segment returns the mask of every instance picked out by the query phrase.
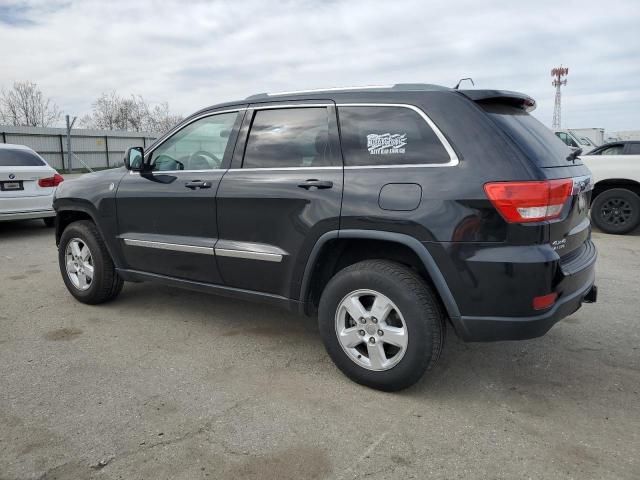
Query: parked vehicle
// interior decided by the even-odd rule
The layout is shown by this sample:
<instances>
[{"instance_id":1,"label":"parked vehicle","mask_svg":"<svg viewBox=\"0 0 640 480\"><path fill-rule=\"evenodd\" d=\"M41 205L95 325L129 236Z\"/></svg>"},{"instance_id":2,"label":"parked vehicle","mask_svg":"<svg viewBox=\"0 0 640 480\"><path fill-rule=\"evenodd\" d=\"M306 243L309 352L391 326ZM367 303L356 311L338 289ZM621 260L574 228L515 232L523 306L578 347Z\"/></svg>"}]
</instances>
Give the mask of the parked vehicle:
<instances>
[{"instance_id":1,"label":"parked vehicle","mask_svg":"<svg viewBox=\"0 0 640 480\"><path fill-rule=\"evenodd\" d=\"M640 141L620 141L603 145L586 155L580 157L592 172L595 183L592 199L591 212L591 217L595 225L604 232L615 234L626 234L636 229L640 224Z\"/></svg>"},{"instance_id":2,"label":"parked vehicle","mask_svg":"<svg viewBox=\"0 0 640 480\"><path fill-rule=\"evenodd\" d=\"M394 391L411 385L438 361L448 325L465 341L523 340L545 334L556 322L596 299L594 266L596 255L587 214L592 185L589 169L578 160L567 161L568 149L544 126L526 112L536 105L530 97L519 93L491 90L458 90L428 85L398 85L386 87L264 94L198 111L147 149L135 146L126 153L125 168L90 174L64 184L55 200L60 271L70 293L81 302L96 304L116 298L125 281L155 281L169 285L267 302L318 317L321 337L332 360L350 379L375 388Z\"/></svg>"},{"instance_id":3,"label":"parked vehicle","mask_svg":"<svg viewBox=\"0 0 640 480\"><path fill-rule=\"evenodd\" d=\"M589 140L591 144L597 147L605 143L605 132L604 128L573 128L569 129L574 135L580 138L585 138Z\"/></svg>"},{"instance_id":4,"label":"parked vehicle","mask_svg":"<svg viewBox=\"0 0 640 480\"><path fill-rule=\"evenodd\" d=\"M54 192L59 184L63 181L63 177L47 164L45 160L34 151L22 145L0 144L0 221L42 218L47 226L53 227L55 219L55 212L52 205Z\"/></svg>"},{"instance_id":5,"label":"parked vehicle","mask_svg":"<svg viewBox=\"0 0 640 480\"><path fill-rule=\"evenodd\" d=\"M570 149L576 151L579 147L584 152L590 151L596 148L598 144L594 143L590 138L584 135L581 135L575 131L571 130L554 130L555 135L567 145Z\"/></svg>"}]
</instances>

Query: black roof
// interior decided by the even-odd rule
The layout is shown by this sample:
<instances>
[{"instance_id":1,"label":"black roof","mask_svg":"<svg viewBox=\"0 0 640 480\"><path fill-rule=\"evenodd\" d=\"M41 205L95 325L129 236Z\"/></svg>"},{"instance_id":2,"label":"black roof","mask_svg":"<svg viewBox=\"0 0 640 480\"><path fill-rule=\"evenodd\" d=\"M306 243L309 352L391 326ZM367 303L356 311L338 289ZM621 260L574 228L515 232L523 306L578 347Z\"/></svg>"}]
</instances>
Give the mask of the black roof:
<instances>
[{"instance_id":1,"label":"black roof","mask_svg":"<svg viewBox=\"0 0 640 480\"><path fill-rule=\"evenodd\" d=\"M281 101L326 100L328 96L341 102L382 101L390 96L395 97L425 92L462 95L476 102L501 102L524 108L529 111L535 108L535 102L531 97L517 92L501 90L460 90L433 84L421 84L413 83L376 86L346 87L293 91L274 93L261 93L252 95L242 100L217 104L200 110L193 115L196 115L209 110L236 107L253 103Z\"/></svg>"}]
</instances>

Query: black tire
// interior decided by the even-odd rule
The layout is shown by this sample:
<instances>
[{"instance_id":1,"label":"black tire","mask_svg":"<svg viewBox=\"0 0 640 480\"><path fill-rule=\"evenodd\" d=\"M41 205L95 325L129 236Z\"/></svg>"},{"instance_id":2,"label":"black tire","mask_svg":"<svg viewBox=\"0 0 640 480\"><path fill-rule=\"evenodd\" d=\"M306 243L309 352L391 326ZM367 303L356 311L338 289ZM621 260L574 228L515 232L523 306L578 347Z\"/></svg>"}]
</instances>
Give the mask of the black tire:
<instances>
[{"instance_id":1,"label":"black tire","mask_svg":"<svg viewBox=\"0 0 640 480\"><path fill-rule=\"evenodd\" d=\"M59 266L65 284L70 293L80 302L88 304L98 304L106 302L117 297L123 287L123 281L117 274L112 260L107 250L103 240L94 223L86 220L70 223L62 233L58 249ZM94 269L93 276L88 289L82 290L74 285L66 269L66 253L67 245L74 239L79 239L88 247L91 254Z\"/></svg>"},{"instance_id":2,"label":"black tire","mask_svg":"<svg viewBox=\"0 0 640 480\"><path fill-rule=\"evenodd\" d=\"M442 350L445 337L445 318L438 299L432 290L417 273L401 264L385 260L366 260L350 266L337 273L328 283L321 296L319 307L319 328L326 350L336 365L344 374L357 383L385 391L397 391L413 385L436 363ZM408 340L404 354L397 364L386 370L376 371L365 368L345 352L338 339L336 328L338 309L342 300L352 292L363 289L379 292L393 302L401 313L406 325Z\"/></svg>"},{"instance_id":3,"label":"black tire","mask_svg":"<svg viewBox=\"0 0 640 480\"><path fill-rule=\"evenodd\" d=\"M55 217L46 217L42 219L46 227L50 228L55 226Z\"/></svg>"},{"instance_id":4,"label":"black tire","mask_svg":"<svg viewBox=\"0 0 640 480\"><path fill-rule=\"evenodd\" d=\"M612 188L604 191L598 195L592 203L591 210L591 218L594 224L603 232L613 234L625 234L630 232L637 228L640 223L640 197L630 190L623 188Z\"/></svg>"}]
</instances>

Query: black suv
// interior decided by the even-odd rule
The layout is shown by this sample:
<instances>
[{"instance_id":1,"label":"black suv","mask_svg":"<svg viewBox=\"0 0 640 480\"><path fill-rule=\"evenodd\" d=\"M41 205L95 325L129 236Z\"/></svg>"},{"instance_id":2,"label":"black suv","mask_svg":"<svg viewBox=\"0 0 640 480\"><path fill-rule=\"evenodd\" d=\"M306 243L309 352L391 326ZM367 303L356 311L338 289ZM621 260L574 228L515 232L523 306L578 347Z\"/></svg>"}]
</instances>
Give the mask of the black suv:
<instances>
[{"instance_id":1,"label":"black suv","mask_svg":"<svg viewBox=\"0 0 640 480\"><path fill-rule=\"evenodd\" d=\"M274 304L319 318L320 333L331 358L344 373L357 382L384 390L397 390L415 383L441 354L447 325L466 341L516 340L542 336L558 321L576 311L582 303L595 301L594 272L596 249L590 239L588 211L592 186L590 172L556 136L528 113L536 104L530 97L510 91L456 90L430 85L399 85L384 87L263 94L205 109L192 115L146 150L136 147L126 152L125 167L87 175L60 185L55 202L60 269L67 288L81 302L96 304L117 297L125 281L150 281Z\"/></svg>"}]
</instances>

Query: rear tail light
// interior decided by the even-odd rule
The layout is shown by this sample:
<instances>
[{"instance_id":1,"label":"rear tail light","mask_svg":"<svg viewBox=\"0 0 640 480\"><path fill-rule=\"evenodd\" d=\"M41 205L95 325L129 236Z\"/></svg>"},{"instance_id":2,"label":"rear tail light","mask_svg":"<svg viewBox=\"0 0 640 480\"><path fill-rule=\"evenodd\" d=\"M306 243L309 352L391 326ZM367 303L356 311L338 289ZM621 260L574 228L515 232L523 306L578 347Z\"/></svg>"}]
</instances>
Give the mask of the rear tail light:
<instances>
[{"instance_id":1,"label":"rear tail light","mask_svg":"<svg viewBox=\"0 0 640 480\"><path fill-rule=\"evenodd\" d=\"M554 305L557 299L558 294L554 292L554 293L536 297L534 297L532 302L534 310L543 310L549 308Z\"/></svg>"},{"instance_id":2,"label":"rear tail light","mask_svg":"<svg viewBox=\"0 0 640 480\"><path fill-rule=\"evenodd\" d=\"M64 179L61 175L56 173L53 177L43 178L39 179L37 184L41 187L49 187L49 188L58 186L58 185L64 181Z\"/></svg>"},{"instance_id":3,"label":"rear tail light","mask_svg":"<svg viewBox=\"0 0 640 480\"><path fill-rule=\"evenodd\" d=\"M498 182L491 182L484 185L485 192L491 202L508 223L515 223L536 222L556 218L560 215L564 204L571 195L573 187L573 179L563 179L540 181Z\"/></svg>"}]
</instances>

